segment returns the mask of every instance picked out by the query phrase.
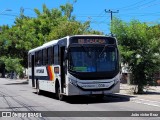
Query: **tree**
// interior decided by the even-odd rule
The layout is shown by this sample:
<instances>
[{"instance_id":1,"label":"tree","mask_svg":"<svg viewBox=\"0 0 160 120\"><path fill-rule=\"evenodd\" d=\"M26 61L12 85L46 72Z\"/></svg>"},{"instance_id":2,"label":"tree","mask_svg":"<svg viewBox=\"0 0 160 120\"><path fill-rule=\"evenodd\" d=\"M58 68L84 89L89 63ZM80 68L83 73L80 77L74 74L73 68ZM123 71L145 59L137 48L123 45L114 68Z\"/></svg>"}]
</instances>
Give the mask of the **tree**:
<instances>
[{"instance_id":1,"label":"tree","mask_svg":"<svg viewBox=\"0 0 160 120\"><path fill-rule=\"evenodd\" d=\"M4 55L3 57L1 57L0 61L3 61L5 64L5 68L8 72L12 73L11 77L13 80L13 73L15 72L20 75L23 73L23 68L21 64L20 63L21 59L15 58L14 59L9 57L10 58L6 58Z\"/></svg>"},{"instance_id":2,"label":"tree","mask_svg":"<svg viewBox=\"0 0 160 120\"><path fill-rule=\"evenodd\" d=\"M138 92L136 93L143 93L143 89L145 85L152 83L153 83L153 74L160 66L160 40L157 36L160 33L158 28L156 27L150 27L146 25L148 24L142 23L136 20L132 20L131 22L127 23L115 18L113 21L111 29L113 34L115 34L118 39L119 47L121 52L122 60L123 63L128 63L131 69L133 77L133 79L132 79L134 84L138 85Z\"/></svg>"},{"instance_id":3,"label":"tree","mask_svg":"<svg viewBox=\"0 0 160 120\"><path fill-rule=\"evenodd\" d=\"M73 9L73 4L77 2L78 1L74 0L72 4L68 2L64 5L62 5L60 6L61 10L68 19L69 20L71 20L71 17L73 21L75 17L71 15L73 11L74 7Z\"/></svg>"},{"instance_id":4,"label":"tree","mask_svg":"<svg viewBox=\"0 0 160 120\"><path fill-rule=\"evenodd\" d=\"M4 78L5 76L5 65L4 61L0 60L0 73L2 73L1 77Z\"/></svg>"},{"instance_id":5,"label":"tree","mask_svg":"<svg viewBox=\"0 0 160 120\"><path fill-rule=\"evenodd\" d=\"M20 62L23 67L27 68L28 58L28 52L29 50L34 48L40 46L46 42L63 37L68 36L66 35L85 34L92 34L94 33L99 34L104 34L100 32L92 30L90 27L90 22L88 21L84 22L84 23L80 22L75 19L75 16L72 16L73 8L73 4L67 3L65 5L61 5L59 9L58 8L48 9L46 5L44 3L42 12L37 9L34 9L35 12L37 16L38 17L32 18L24 15L23 10L21 7L20 13L20 17L16 18L14 23L16 23L11 27L6 27L0 35L0 44L2 44L2 46L0 46L0 53L2 50L1 54L7 58L15 59L18 58L22 60Z\"/></svg>"}]
</instances>

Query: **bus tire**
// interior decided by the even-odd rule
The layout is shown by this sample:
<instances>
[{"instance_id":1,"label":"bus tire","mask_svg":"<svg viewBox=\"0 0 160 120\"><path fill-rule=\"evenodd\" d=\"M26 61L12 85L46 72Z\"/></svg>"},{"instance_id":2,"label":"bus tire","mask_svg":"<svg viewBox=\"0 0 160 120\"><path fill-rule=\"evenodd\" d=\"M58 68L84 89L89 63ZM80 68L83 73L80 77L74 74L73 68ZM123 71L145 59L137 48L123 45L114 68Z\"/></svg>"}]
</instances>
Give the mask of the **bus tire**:
<instances>
[{"instance_id":1,"label":"bus tire","mask_svg":"<svg viewBox=\"0 0 160 120\"><path fill-rule=\"evenodd\" d=\"M65 100L64 99L64 94L63 96L60 92L60 88L59 83L56 87L56 98L61 101Z\"/></svg>"},{"instance_id":2,"label":"bus tire","mask_svg":"<svg viewBox=\"0 0 160 120\"><path fill-rule=\"evenodd\" d=\"M60 93L60 88L59 86L58 93L58 99L61 101L63 101L65 96Z\"/></svg>"},{"instance_id":3,"label":"bus tire","mask_svg":"<svg viewBox=\"0 0 160 120\"><path fill-rule=\"evenodd\" d=\"M39 87L39 82L40 81L36 80L36 91L39 96L42 92Z\"/></svg>"}]
</instances>

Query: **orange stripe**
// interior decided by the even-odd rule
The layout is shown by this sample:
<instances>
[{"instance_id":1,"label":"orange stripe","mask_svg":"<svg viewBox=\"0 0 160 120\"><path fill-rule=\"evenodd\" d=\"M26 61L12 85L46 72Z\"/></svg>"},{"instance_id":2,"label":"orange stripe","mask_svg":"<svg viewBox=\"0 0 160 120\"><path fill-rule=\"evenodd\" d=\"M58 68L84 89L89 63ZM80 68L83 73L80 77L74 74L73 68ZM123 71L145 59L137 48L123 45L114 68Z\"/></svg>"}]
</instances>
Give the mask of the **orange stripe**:
<instances>
[{"instance_id":1,"label":"orange stripe","mask_svg":"<svg viewBox=\"0 0 160 120\"><path fill-rule=\"evenodd\" d=\"M48 67L49 79L51 80L55 79L54 78L52 66L48 66L47 69Z\"/></svg>"},{"instance_id":2,"label":"orange stripe","mask_svg":"<svg viewBox=\"0 0 160 120\"><path fill-rule=\"evenodd\" d=\"M52 76L51 80L55 80L54 79L53 67L51 65L50 69L51 69Z\"/></svg>"}]
</instances>

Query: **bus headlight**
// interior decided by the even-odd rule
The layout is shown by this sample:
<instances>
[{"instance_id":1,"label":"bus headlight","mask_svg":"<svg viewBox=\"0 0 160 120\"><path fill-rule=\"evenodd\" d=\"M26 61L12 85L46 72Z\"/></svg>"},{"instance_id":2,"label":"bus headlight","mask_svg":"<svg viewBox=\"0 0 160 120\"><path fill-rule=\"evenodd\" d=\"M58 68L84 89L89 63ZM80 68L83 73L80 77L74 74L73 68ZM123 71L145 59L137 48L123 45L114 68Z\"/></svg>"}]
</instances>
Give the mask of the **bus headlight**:
<instances>
[{"instance_id":1,"label":"bus headlight","mask_svg":"<svg viewBox=\"0 0 160 120\"><path fill-rule=\"evenodd\" d=\"M77 81L70 78L69 79L69 83L73 84L73 85L77 86Z\"/></svg>"},{"instance_id":2,"label":"bus headlight","mask_svg":"<svg viewBox=\"0 0 160 120\"><path fill-rule=\"evenodd\" d=\"M114 80L114 84L117 84L118 80L119 82L118 78L115 78Z\"/></svg>"}]
</instances>

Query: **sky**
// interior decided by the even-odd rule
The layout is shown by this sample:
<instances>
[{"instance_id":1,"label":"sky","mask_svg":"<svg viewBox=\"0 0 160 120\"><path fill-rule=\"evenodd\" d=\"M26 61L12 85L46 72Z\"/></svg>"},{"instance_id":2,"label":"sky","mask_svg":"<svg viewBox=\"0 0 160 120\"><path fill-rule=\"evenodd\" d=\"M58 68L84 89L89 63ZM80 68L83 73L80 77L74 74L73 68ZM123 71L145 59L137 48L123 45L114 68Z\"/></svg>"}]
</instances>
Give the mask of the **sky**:
<instances>
[{"instance_id":1,"label":"sky","mask_svg":"<svg viewBox=\"0 0 160 120\"><path fill-rule=\"evenodd\" d=\"M110 24L111 14L106 12L105 13L105 9L106 11L110 10L118 13L113 13L113 16L117 17L126 22L130 22L129 21L134 19L138 20L142 22L145 22L150 25L155 25L160 24L160 0L77 0L77 1L74 5L74 10L72 14L76 16L76 20L83 22L90 20L91 22L91 28L100 31L105 33L103 34L109 34L110 32L109 27L110 29ZM8 24L10 26L14 25L15 17L18 17L20 12L20 8L24 8L24 15L32 17L36 17L36 13L32 10L35 8L39 9L41 12L42 8L42 4L46 4L47 8L51 9L54 8L59 8L59 6L64 4L68 2L73 3L73 0L0 0L0 25L6 25Z\"/></svg>"}]
</instances>

